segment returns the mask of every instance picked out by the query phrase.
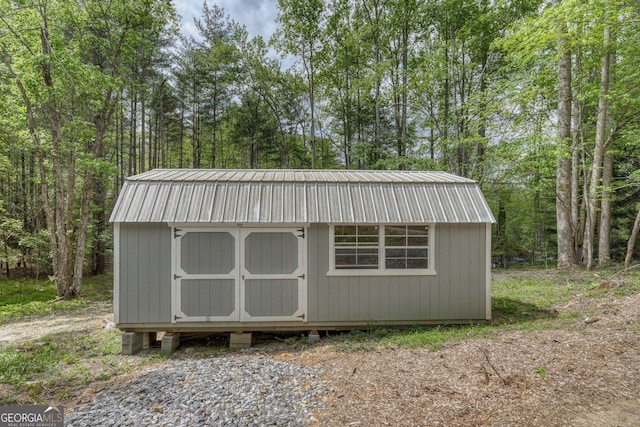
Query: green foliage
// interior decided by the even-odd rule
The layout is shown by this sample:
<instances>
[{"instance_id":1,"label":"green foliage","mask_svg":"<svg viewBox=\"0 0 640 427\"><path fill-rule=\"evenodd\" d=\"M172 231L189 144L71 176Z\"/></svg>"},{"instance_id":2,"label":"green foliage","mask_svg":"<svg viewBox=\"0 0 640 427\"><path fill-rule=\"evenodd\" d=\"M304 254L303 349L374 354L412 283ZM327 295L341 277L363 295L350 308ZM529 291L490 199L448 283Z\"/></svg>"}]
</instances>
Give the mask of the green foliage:
<instances>
[{"instance_id":1,"label":"green foliage","mask_svg":"<svg viewBox=\"0 0 640 427\"><path fill-rule=\"evenodd\" d=\"M406 333L399 334L389 339L389 343L411 348L416 347L424 347L430 350L435 351L439 349L447 342L487 335L490 330L486 325L471 325L469 326L440 326L419 328Z\"/></svg>"},{"instance_id":2,"label":"green foliage","mask_svg":"<svg viewBox=\"0 0 640 427\"><path fill-rule=\"evenodd\" d=\"M586 290L591 284L583 282L574 284L570 281L560 284L546 279L543 272L540 276L533 273L531 278L516 278L492 283L492 295L493 307L498 314L509 315L515 315L526 313L533 315L547 313L556 306L569 300L579 290Z\"/></svg>"},{"instance_id":3,"label":"green foliage","mask_svg":"<svg viewBox=\"0 0 640 427\"><path fill-rule=\"evenodd\" d=\"M0 382L14 386L21 385L25 382L42 374L50 376L58 370L57 364L61 354L60 350L57 346L47 342L42 342L35 345L23 347L19 349L13 348L4 349L0 350Z\"/></svg>"},{"instance_id":4,"label":"green foliage","mask_svg":"<svg viewBox=\"0 0 640 427\"><path fill-rule=\"evenodd\" d=\"M15 403L16 395L21 392L28 394L36 402L44 403L49 398L61 399L68 398L68 390L73 387L81 386L97 381L104 381L116 375L121 375L143 364L153 363L164 359L163 355L152 355L133 359L120 356L121 332L117 330L104 331L93 331L83 334L59 334L47 336L41 341L0 349L0 381L13 388L14 394L0 394L0 403L5 404Z\"/></svg>"},{"instance_id":5,"label":"green foliage","mask_svg":"<svg viewBox=\"0 0 640 427\"><path fill-rule=\"evenodd\" d=\"M56 290L53 282L40 280L0 280L0 322L8 322L17 321L26 316L42 316L52 314L58 314L77 310L87 306L92 301L108 302L112 300L112 278L109 274L85 279L83 286L82 298L68 301L61 301L56 299Z\"/></svg>"},{"instance_id":6,"label":"green foliage","mask_svg":"<svg viewBox=\"0 0 640 427\"><path fill-rule=\"evenodd\" d=\"M37 280L8 280L0 280L0 307L3 309L10 305L23 304L27 304L31 302L43 302L55 299L55 287L53 283L47 281Z\"/></svg>"},{"instance_id":7,"label":"green foliage","mask_svg":"<svg viewBox=\"0 0 640 427\"><path fill-rule=\"evenodd\" d=\"M36 278L36 279L40 279L40 273L49 271L52 260L50 250L50 239L47 230L39 230L33 233L24 233L19 242L19 245L24 256L26 264L31 267Z\"/></svg>"},{"instance_id":8,"label":"green foliage","mask_svg":"<svg viewBox=\"0 0 640 427\"><path fill-rule=\"evenodd\" d=\"M534 369L534 373L540 377L541 379L545 379L546 375L546 370L545 368L537 367L535 368Z\"/></svg>"},{"instance_id":9,"label":"green foliage","mask_svg":"<svg viewBox=\"0 0 640 427\"><path fill-rule=\"evenodd\" d=\"M177 39L177 14L170 1L115 2L106 9L101 0L48 2L46 17L36 5L0 4L0 61L0 170L7 172L0 182L0 191L5 212L0 219L0 257L12 265L22 260L37 274L54 274L52 261L62 247L74 248L83 226L83 187L88 171L104 187L92 195L87 227L85 270L92 271L97 259L111 255L111 242L104 216L109 212L125 177L157 167L284 168L338 168L443 170L475 179L481 184L495 213L505 212L494 238L494 255L506 259L516 257L544 265L555 257L555 183L557 158L570 155L568 147L556 145L557 71L557 42L563 28L573 55L573 83L576 142L581 161L578 189L588 179L600 89L598 76L603 53L608 49L615 53L609 99L611 141L608 148L614 159L612 255L621 260L636 209L640 96L638 8L632 3L565 0L557 4L533 0L507 2L330 0L326 2L281 0L278 4L278 29L271 41L253 38L220 7L205 3L196 24L198 37ZM57 236L58 247L51 247L43 203L52 207L56 187L65 208L49 218L64 218L69 235ZM27 97L31 100L35 133L30 133L25 100L14 82L22 80ZM44 54L38 31L23 30L47 25L52 55ZM611 44L604 46L604 27L612 28ZM43 66L51 71L51 85L43 83ZM60 162L61 182L54 178L55 159ZM34 136L41 141L36 151Z\"/></svg>"},{"instance_id":10,"label":"green foliage","mask_svg":"<svg viewBox=\"0 0 640 427\"><path fill-rule=\"evenodd\" d=\"M163 354L151 353L135 358L120 355L121 347L121 331L114 329L104 331L99 324L93 325L89 324L83 332L68 332L46 335L36 341L0 348L0 381L7 386L0 393L0 404L12 404L24 401L25 395L38 404L53 400L70 398L69 389L97 381L102 381L127 372L141 365L155 363L165 359ZM110 300L112 278L107 275L92 278L84 283L84 300L54 302L55 288L52 282L32 280L0 280L0 323L4 324L8 321L18 321L35 316L68 313Z\"/></svg>"}]
</instances>

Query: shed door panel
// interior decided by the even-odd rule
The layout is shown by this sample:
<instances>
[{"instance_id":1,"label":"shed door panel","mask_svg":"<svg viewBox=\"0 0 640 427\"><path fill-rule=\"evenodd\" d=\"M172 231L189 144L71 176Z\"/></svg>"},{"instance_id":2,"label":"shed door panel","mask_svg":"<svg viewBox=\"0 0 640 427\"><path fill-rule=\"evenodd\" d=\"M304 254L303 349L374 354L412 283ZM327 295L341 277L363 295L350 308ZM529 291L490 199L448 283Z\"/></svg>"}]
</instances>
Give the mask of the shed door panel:
<instances>
[{"instance_id":1,"label":"shed door panel","mask_svg":"<svg viewBox=\"0 0 640 427\"><path fill-rule=\"evenodd\" d=\"M181 285L181 307L184 314L189 317L198 316L206 316L215 317L219 316L226 317L231 316L235 308L235 279L191 279L185 280L183 279Z\"/></svg>"},{"instance_id":2,"label":"shed door panel","mask_svg":"<svg viewBox=\"0 0 640 427\"><path fill-rule=\"evenodd\" d=\"M261 279L259 280L245 280L245 310L251 317L264 316L294 316L298 309L298 299L299 295L298 290L298 279Z\"/></svg>"},{"instance_id":3,"label":"shed door panel","mask_svg":"<svg viewBox=\"0 0 640 427\"><path fill-rule=\"evenodd\" d=\"M189 274L228 274L232 272L235 267L235 238L230 232L189 232L184 235L181 240L181 259L180 264L183 270Z\"/></svg>"},{"instance_id":4,"label":"shed door panel","mask_svg":"<svg viewBox=\"0 0 640 427\"><path fill-rule=\"evenodd\" d=\"M174 320L182 322L205 321L239 321L243 322L266 321L306 321L306 295L304 230L288 228L268 229L239 228L193 229L174 229Z\"/></svg>"},{"instance_id":5,"label":"shed door panel","mask_svg":"<svg viewBox=\"0 0 640 427\"><path fill-rule=\"evenodd\" d=\"M244 229L242 233L242 280L241 297L244 303L241 316L244 321L279 320L289 320L304 321L306 308L305 252L304 235L303 230L293 229Z\"/></svg>"},{"instance_id":6,"label":"shed door panel","mask_svg":"<svg viewBox=\"0 0 640 427\"><path fill-rule=\"evenodd\" d=\"M175 257L175 279L176 285L174 315L176 321L232 321L240 319L238 280L239 271L238 264L238 233L230 229L217 231L201 230L182 230L176 234Z\"/></svg>"}]
</instances>

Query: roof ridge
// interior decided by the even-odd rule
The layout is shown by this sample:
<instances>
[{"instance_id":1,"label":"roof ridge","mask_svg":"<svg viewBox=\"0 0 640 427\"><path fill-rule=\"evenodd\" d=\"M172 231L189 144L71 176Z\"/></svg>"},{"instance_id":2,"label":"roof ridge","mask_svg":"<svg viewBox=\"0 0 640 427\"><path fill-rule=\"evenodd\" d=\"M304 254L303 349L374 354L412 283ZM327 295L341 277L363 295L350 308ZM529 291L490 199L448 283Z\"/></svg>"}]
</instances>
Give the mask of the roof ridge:
<instances>
[{"instance_id":1,"label":"roof ridge","mask_svg":"<svg viewBox=\"0 0 640 427\"><path fill-rule=\"evenodd\" d=\"M476 181L446 172L438 171L390 170L313 169L155 169L127 178L127 181L155 181L210 182L343 182L364 183L368 182L391 183L446 183L469 184L476 183Z\"/></svg>"}]
</instances>

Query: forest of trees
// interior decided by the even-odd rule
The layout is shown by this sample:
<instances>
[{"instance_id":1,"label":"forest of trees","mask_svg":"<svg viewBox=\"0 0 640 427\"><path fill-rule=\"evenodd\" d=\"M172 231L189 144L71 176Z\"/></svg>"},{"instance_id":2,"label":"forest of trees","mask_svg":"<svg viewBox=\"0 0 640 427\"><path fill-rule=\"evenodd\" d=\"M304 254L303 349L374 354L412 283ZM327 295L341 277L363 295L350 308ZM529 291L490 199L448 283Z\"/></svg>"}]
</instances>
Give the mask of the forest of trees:
<instances>
[{"instance_id":1,"label":"forest of trees","mask_svg":"<svg viewBox=\"0 0 640 427\"><path fill-rule=\"evenodd\" d=\"M180 35L176 9L170 0L5 0L0 5L0 260L6 277L17 267L54 279L60 297L78 296L83 275L108 271L113 241L108 217L125 177L155 168L325 168L443 170L479 181L496 217L492 254L500 263L515 259L549 266L594 268L616 262L630 264L640 223L640 3L626 0L277 0L277 30L270 40L253 37L211 0L196 21L198 37Z\"/></svg>"}]
</instances>

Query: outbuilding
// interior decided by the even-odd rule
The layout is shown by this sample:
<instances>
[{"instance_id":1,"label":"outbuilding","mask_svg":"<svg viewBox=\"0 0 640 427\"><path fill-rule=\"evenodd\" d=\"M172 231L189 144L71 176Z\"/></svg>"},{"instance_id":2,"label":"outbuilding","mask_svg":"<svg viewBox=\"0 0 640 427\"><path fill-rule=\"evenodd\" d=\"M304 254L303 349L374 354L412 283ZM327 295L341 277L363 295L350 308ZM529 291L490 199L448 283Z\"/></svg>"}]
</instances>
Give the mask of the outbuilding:
<instances>
[{"instance_id":1,"label":"outbuilding","mask_svg":"<svg viewBox=\"0 0 640 427\"><path fill-rule=\"evenodd\" d=\"M134 353L140 349L144 338L154 339L156 332L166 332L161 345L166 352L178 346L180 332L231 332L231 346L250 345L251 331L305 330L314 338L319 330L348 329L440 323L466 323L490 320L491 224L495 221L476 181L441 172L322 170L202 170L169 169L153 170L126 179L110 219L114 226L114 321L123 333L123 353Z\"/></svg>"}]
</instances>

